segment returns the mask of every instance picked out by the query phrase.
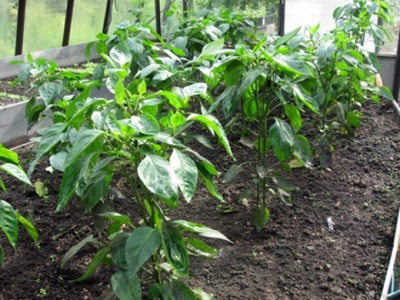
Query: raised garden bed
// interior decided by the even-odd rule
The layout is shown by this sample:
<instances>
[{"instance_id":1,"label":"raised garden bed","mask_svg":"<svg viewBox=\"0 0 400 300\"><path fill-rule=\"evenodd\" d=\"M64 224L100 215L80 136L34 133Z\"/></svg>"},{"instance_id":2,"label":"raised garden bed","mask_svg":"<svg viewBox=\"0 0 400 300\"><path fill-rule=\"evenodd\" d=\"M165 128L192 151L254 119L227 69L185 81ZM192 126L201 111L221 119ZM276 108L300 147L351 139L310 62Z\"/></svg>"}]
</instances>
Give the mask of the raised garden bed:
<instances>
[{"instance_id":1,"label":"raised garden bed","mask_svg":"<svg viewBox=\"0 0 400 300\"><path fill-rule=\"evenodd\" d=\"M356 142L343 144L334 154L333 164L329 170L316 169L312 171L296 170L292 176L293 182L301 188L293 197L293 206L289 207L278 201L271 202L271 219L266 229L259 233L255 231L249 208L243 205L241 196L245 189L254 187L251 168L230 185L217 184L232 210L230 214L219 210L219 203L213 199L201 187L191 205L181 205L174 218L179 216L217 228L232 240L234 244L214 243L223 250L217 259L208 261L193 259L190 269L192 286L199 286L221 299L377 299L380 295L391 250L398 208L400 204L399 173L400 130L398 116L392 111L392 106L385 102L380 105L369 105L365 111L365 123L358 133ZM80 202L75 200L60 213L55 213L60 178L45 171L47 164L42 164L33 175L32 181L42 180L49 189L48 196L44 199L37 196L32 188L25 188L18 182L11 179L6 181L10 192L1 196L15 206L36 225L40 234L40 244L36 247L25 233L21 232L18 250L14 252L11 248L6 246L7 259L0 274L0 299L30 299L44 297L51 299L96 299L110 290L109 281L110 270L102 268L90 279L81 283L68 282L82 274L93 254L90 247L69 263L65 269L59 268L64 252L93 231L90 219L83 211ZM213 161L224 174L232 163L222 151L212 151ZM254 154L238 143L234 143L233 148L239 162L245 162ZM122 181L120 185L127 200L116 199L116 210L130 207L129 194ZM329 231L327 217L332 217L335 230ZM30 150L20 149L25 158Z\"/></svg>"}]
</instances>

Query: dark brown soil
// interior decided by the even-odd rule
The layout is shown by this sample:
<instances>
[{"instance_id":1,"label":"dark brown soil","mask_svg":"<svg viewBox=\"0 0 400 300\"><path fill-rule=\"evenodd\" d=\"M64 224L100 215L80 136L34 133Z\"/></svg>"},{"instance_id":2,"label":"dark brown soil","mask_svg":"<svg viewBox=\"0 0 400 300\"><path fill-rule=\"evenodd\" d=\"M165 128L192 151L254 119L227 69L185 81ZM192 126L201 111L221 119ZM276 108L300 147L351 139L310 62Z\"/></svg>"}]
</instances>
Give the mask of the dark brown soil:
<instances>
[{"instance_id":1,"label":"dark brown soil","mask_svg":"<svg viewBox=\"0 0 400 300\"><path fill-rule=\"evenodd\" d=\"M400 199L400 121L388 103L377 105L368 105L365 111L364 126L358 130L356 142L346 142L335 150L331 169L295 170L291 176L292 181L301 188L293 194L293 205L289 207L279 200L270 200L271 218L265 230L257 233L252 222L252 206L254 199L250 198L250 207L244 206L241 197L245 189L254 189L253 178L255 173L249 166L232 184L222 185L223 175L232 163L223 151L213 151L211 157L222 173L219 184L220 190L233 212L225 213L218 209L219 202L211 198L201 186L192 204L182 204L174 217L199 222L223 232L233 243L209 241L221 249L221 255L215 260L192 259L190 286L201 287L219 299L379 299L391 250ZM60 213L54 213L60 178L44 171L45 163L36 170L31 181L42 180L50 190L48 199L40 199L31 188L24 189L18 182L8 178L8 193L3 193L2 198L10 202L35 224L40 234L40 244L35 246L22 229L17 250L13 251L5 242L4 237L0 237L7 254L6 262L0 270L0 300L45 298L50 299L96 299L110 291L109 280L112 270L103 267L90 279L81 283L73 283L68 280L81 276L96 248L88 248L69 263L65 269L60 268L61 259L68 249L89 234L94 233L92 221L84 212L79 202L75 199ZM255 154L237 142L233 142L232 147L239 164L249 160ZM131 209L129 199L116 203L117 211L122 212ZM329 231L327 221L328 216L332 218L335 230Z\"/></svg>"}]
</instances>

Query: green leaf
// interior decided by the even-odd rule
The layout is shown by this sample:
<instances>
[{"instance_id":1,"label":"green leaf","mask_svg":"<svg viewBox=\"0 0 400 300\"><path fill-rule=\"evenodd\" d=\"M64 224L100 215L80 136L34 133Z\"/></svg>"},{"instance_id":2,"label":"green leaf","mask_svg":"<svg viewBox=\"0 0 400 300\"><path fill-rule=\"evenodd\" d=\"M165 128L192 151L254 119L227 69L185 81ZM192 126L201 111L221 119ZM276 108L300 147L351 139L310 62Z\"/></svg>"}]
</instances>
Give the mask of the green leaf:
<instances>
[{"instance_id":1,"label":"green leaf","mask_svg":"<svg viewBox=\"0 0 400 300\"><path fill-rule=\"evenodd\" d=\"M5 234L9 242L12 246L14 248L16 247L18 236L18 218L17 214L11 205L7 202L3 200L0 200L0 228Z\"/></svg>"},{"instance_id":2,"label":"green leaf","mask_svg":"<svg viewBox=\"0 0 400 300\"><path fill-rule=\"evenodd\" d=\"M270 217L270 211L266 208L262 207L258 207L255 212L255 216L254 214L255 220L255 225L258 232L262 230L266 225Z\"/></svg>"},{"instance_id":3,"label":"green leaf","mask_svg":"<svg viewBox=\"0 0 400 300\"><path fill-rule=\"evenodd\" d=\"M114 89L115 97L116 101L118 105L123 105L125 100L125 93L124 78L119 78L115 85Z\"/></svg>"},{"instance_id":4,"label":"green leaf","mask_svg":"<svg viewBox=\"0 0 400 300\"><path fill-rule=\"evenodd\" d=\"M390 100L395 101L394 97L390 90L387 86L383 86L378 88L379 90L378 89L379 96L380 96L386 99Z\"/></svg>"},{"instance_id":5,"label":"green leaf","mask_svg":"<svg viewBox=\"0 0 400 300\"><path fill-rule=\"evenodd\" d=\"M163 81L173 76L174 75L173 73L168 71L169 70L160 70L158 71L157 71L155 76L153 77L153 81L157 82L159 81Z\"/></svg>"},{"instance_id":6,"label":"green leaf","mask_svg":"<svg viewBox=\"0 0 400 300\"><path fill-rule=\"evenodd\" d=\"M207 84L203 83L194 83L194 84L187 86L183 88L183 92L185 96L185 98L188 97L192 97L190 96L205 94L207 91Z\"/></svg>"},{"instance_id":7,"label":"green leaf","mask_svg":"<svg viewBox=\"0 0 400 300\"><path fill-rule=\"evenodd\" d=\"M289 119L292 125L294 133L297 133L300 129L302 125L302 120L301 115L299 110L296 106L288 104L285 104L284 107L286 115Z\"/></svg>"},{"instance_id":8,"label":"green leaf","mask_svg":"<svg viewBox=\"0 0 400 300\"><path fill-rule=\"evenodd\" d=\"M205 60L213 60L213 59L216 55L224 52L223 47L224 49L224 38L217 40L209 43L204 46L201 53L197 59L197 63L199 63Z\"/></svg>"},{"instance_id":9,"label":"green leaf","mask_svg":"<svg viewBox=\"0 0 400 300\"><path fill-rule=\"evenodd\" d=\"M203 289L198 288L194 288L193 290L192 288L193 293L196 295L197 299L202 300L216 300L216 298L214 296L207 293L202 290Z\"/></svg>"},{"instance_id":10,"label":"green leaf","mask_svg":"<svg viewBox=\"0 0 400 300\"><path fill-rule=\"evenodd\" d=\"M89 278L96 270L106 258L110 251L111 250L107 247L102 247L96 254L93 258L85 272L82 276L74 280L71 281L73 282L80 282Z\"/></svg>"},{"instance_id":11,"label":"green leaf","mask_svg":"<svg viewBox=\"0 0 400 300\"><path fill-rule=\"evenodd\" d=\"M176 175L178 179L178 186L187 202L190 202L194 195L196 191L197 182L198 178L198 171L195 162L187 155L176 149L174 149L170 157L170 164Z\"/></svg>"},{"instance_id":12,"label":"green leaf","mask_svg":"<svg viewBox=\"0 0 400 300\"><path fill-rule=\"evenodd\" d=\"M291 40L292 38L296 37L299 32L301 29L301 27L297 27L297 28L281 37L278 38L275 42L275 47L279 47L279 46L284 44Z\"/></svg>"},{"instance_id":13,"label":"green leaf","mask_svg":"<svg viewBox=\"0 0 400 300\"><path fill-rule=\"evenodd\" d=\"M140 163L138 167L138 173L139 177L147 188L153 193L158 196L162 198L167 205L171 207L176 207L178 198L178 179L176 176L174 171L168 161L163 158L159 156L153 155L147 155Z\"/></svg>"},{"instance_id":14,"label":"green leaf","mask_svg":"<svg viewBox=\"0 0 400 300\"><path fill-rule=\"evenodd\" d=\"M201 240L193 237L186 238L186 242L190 245L188 247L190 251L194 252L196 255L201 256L206 258L210 258L214 257L219 254L218 250L210 246Z\"/></svg>"},{"instance_id":15,"label":"green leaf","mask_svg":"<svg viewBox=\"0 0 400 300\"><path fill-rule=\"evenodd\" d=\"M214 238L224 240L232 243L225 235L218 231L210 228L198 223L190 222L183 220L177 220L173 222L173 223L181 227L185 230L196 233L202 236L210 238Z\"/></svg>"},{"instance_id":16,"label":"green leaf","mask_svg":"<svg viewBox=\"0 0 400 300\"><path fill-rule=\"evenodd\" d=\"M350 125L357 128L361 126L361 119L360 113L354 112L355 111L350 111L347 113L346 120L348 123Z\"/></svg>"},{"instance_id":17,"label":"green leaf","mask_svg":"<svg viewBox=\"0 0 400 300\"><path fill-rule=\"evenodd\" d=\"M19 223L21 223L29 235L33 240L36 244L38 241L38 239L39 235L36 229L30 221L25 218L17 211L17 215Z\"/></svg>"},{"instance_id":18,"label":"green leaf","mask_svg":"<svg viewBox=\"0 0 400 300\"><path fill-rule=\"evenodd\" d=\"M325 60L329 59L336 50L336 46L330 41L326 41L328 42L324 42L320 45L318 47L315 54L316 54L317 58L324 61Z\"/></svg>"},{"instance_id":19,"label":"green leaf","mask_svg":"<svg viewBox=\"0 0 400 300\"><path fill-rule=\"evenodd\" d=\"M297 160L301 162L304 167L311 168L312 166L312 154L310 145L307 138L304 136L298 134L294 136L294 153L293 153Z\"/></svg>"},{"instance_id":20,"label":"green leaf","mask_svg":"<svg viewBox=\"0 0 400 300\"><path fill-rule=\"evenodd\" d=\"M240 165L233 165L229 168L224 177L223 181L222 181L224 184L232 182L238 175L242 170L242 164Z\"/></svg>"},{"instance_id":21,"label":"green leaf","mask_svg":"<svg viewBox=\"0 0 400 300\"><path fill-rule=\"evenodd\" d=\"M61 211L75 192L78 186L78 184L85 172L94 154L91 154L73 161L65 170L61 183L59 197L57 206L56 211Z\"/></svg>"},{"instance_id":22,"label":"green leaf","mask_svg":"<svg viewBox=\"0 0 400 300\"><path fill-rule=\"evenodd\" d=\"M0 170L2 170L9 174L10 175L27 184L32 186L32 184L31 182L23 170L18 166L14 164L8 163L6 163L0 166Z\"/></svg>"},{"instance_id":23,"label":"green leaf","mask_svg":"<svg viewBox=\"0 0 400 300\"><path fill-rule=\"evenodd\" d=\"M66 158L64 168L67 168L73 163L81 157L93 153L102 151L102 144L100 141L100 137L104 135L104 132L98 130L92 129L87 129L79 132L75 142L73 145Z\"/></svg>"},{"instance_id":24,"label":"green leaf","mask_svg":"<svg viewBox=\"0 0 400 300\"><path fill-rule=\"evenodd\" d=\"M36 156L34 160L30 165L28 172L30 175L33 171L35 166L42 156L52 149L57 143L65 139L66 135L64 131L67 127L67 125L63 123L58 123L48 128L45 128L43 132L41 133L42 135L37 151Z\"/></svg>"},{"instance_id":25,"label":"green leaf","mask_svg":"<svg viewBox=\"0 0 400 300\"><path fill-rule=\"evenodd\" d=\"M65 161L67 156L67 152L61 151L62 152L57 152L56 154L51 156L49 162L50 160L50 165L54 168L52 169L58 170L64 172L65 170Z\"/></svg>"},{"instance_id":26,"label":"green leaf","mask_svg":"<svg viewBox=\"0 0 400 300\"><path fill-rule=\"evenodd\" d=\"M139 277L136 275L129 275L127 271L121 270L113 274L111 278L111 285L114 292L118 299L123 300L142 300L142 293L140 281Z\"/></svg>"},{"instance_id":27,"label":"green leaf","mask_svg":"<svg viewBox=\"0 0 400 300\"><path fill-rule=\"evenodd\" d=\"M170 223L167 220L162 223L162 242L164 251L167 258L170 263L176 271L178 275L183 276L188 276L189 266L189 260L187 250L181 232Z\"/></svg>"},{"instance_id":28,"label":"green leaf","mask_svg":"<svg viewBox=\"0 0 400 300\"><path fill-rule=\"evenodd\" d=\"M91 243L94 244L101 244L98 240L93 237L93 235L90 235L88 236L77 244L69 249L68 251L64 256L61 263L61 268L64 268L67 262L77 253L87 244Z\"/></svg>"},{"instance_id":29,"label":"green leaf","mask_svg":"<svg viewBox=\"0 0 400 300\"><path fill-rule=\"evenodd\" d=\"M222 126L218 120L218 119L213 116L209 114L206 115L192 114L187 118L188 122L190 120L194 120L198 121L205 126L212 132L214 133L215 132L228 154L233 157L232 151L231 151L228 139Z\"/></svg>"},{"instance_id":30,"label":"green leaf","mask_svg":"<svg viewBox=\"0 0 400 300\"><path fill-rule=\"evenodd\" d=\"M282 71L285 71L293 74L300 75L312 76L312 74L306 63L304 61L293 55L286 55L278 54L274 56L270 56L272 59L279 67Z\"/></svg>"},{"instance_id":31,"label":"green leaf","mask_svg":"<svg viewBox=\"0 0 400 300\"><path fill-rule=\"evenodd\" d=\"M290 126L284 121L277 118L275 118L275 122L270 128L270 136L272 147L276 156L277 156L280 161L284 161L288 159L293 153L294 149L294 136Z\"/></svg>"},{"instance_id":32,"label":"green leaf","mask_svg":"<svg viewBox=\"0 0 400 300\"><path fill-rule=\"evenodd\" d=\"M115 221L122 225L123 224L127 224L134 228L134 227L129 216L120 214L115 212L107 212L99 214L99 216Z\"/></svg>"},{"instance_id":33,"label":"green leaf","mask_svg":"<svg viewBox=\"0 0 400 300\"><path fill-rule=\"evenodd\" d=\"M196 163L199 173L206 187L210 194L218 200L223 202L224 201L222 196L219 192L213 180L213 176L212 175L209 171L203 164L197 163Z\"/></svg>"},{"instance_id":34,"label":"green leaf","mask_svg":"<svg viewBox=\"0 0 400 300\"><path fill-rule=\"evenodd\" d=\"M21 65L18 71L18 79L21 83L21 84L25 85L26 82L30 75L31 66L30 63L25 63Z\"/></svg>"},{"instance_id":35,"label":"green leaf","mask_svg":"<svg viewBox=\"0 0 400 300\"><path fill-rule=\"evenodd\" d=\"M88 175L85 181L86 186L84 187L84 191L82 195L82 200L85 206L86 210L91 211L106 194L109 190L109 185L114 173L113 172L113 166L109 165L112 161L114 157L107 157L107 158L100 160L94 167L90 177Z\"/></svg>"},{"instance_id":36,"label":"green leaf","mask_svg":"<svg viewBox=\"0 0 400 300\"><path fill-rule=\"evenodd\" d=\"M130 120L129 126L130 126L135 129L136 132L141 133L147 135L153 135L157 134L160 130L159 125L155 117L154 117L150 115L143 115L139 116L132 116Z\"/></svg>"},{"instance_id":37,"label":"green leaf","mask_svg":"<svg viewBox=\"0 0 400 300\"><path fill-rule=\"evenodd\" d=\"M132 59L132 55L130 51L125 42L121 42L118 44L110 50L110 56L114 63L115 63L120 67L122 68L125 64L129 63Z\"/></svg>"},{"instance_id":38,"label":"green leaf","mask_svg":"<svg viewBox=\"0 0 400 300\"><path fill-rule=\"evenodd\" d=\"M1 245L0 243L0 268L4 262L5 258L5 253L3 247Z\"/></svg>"},{"instance_id":39,"label":"green leaf","mask_svg":"<svg viewBox=\"0 0 400 300\"><path fill-rule=\"evenodd\" d=\"M13 164L18 165L19 165L19 163L18 154L15 152L6 148L2 145L0 143L0 160L4 162Z\"/></svg>"},{"instance_id":40,"label":"green leaf","mask_svg":"<svg viewBox=\"0 0 400 300\"><path fill-rule=\"evenodd\" d=\"M59 84L54 83L50 82L45 82L40 86L38 91L39 91L40 96L44 103L48 106L52 103L61 92L62 88Z\"/></svg>"},{"instance_id":41,"label":"green leaf","mask_svg":"<svg viewBox=\"0 0 400 300\"><path fill-rule=\"evenodd\" d=\"M142 95L146 93L147 92L147 88L146 81L144 80L142 80L138 86L138 91L140 95Z\"/></svg>"},{"instance_id":42,"label":"green leaf","mask_svg":"<svg viewBox=\"0 0 400 300\"><path fill-rule=\"evenodd\" d=\"M192 291L186 284L182 282L174 279L170 285L169 293L171 298L169 299L174 300L196 300L196 296L195 295Z\"/></svg>"},{"instance_id":43,"label":"green leaf","mask_svg":"<svg viewBox=\"0 0 400 300\"><path fill-rule=\"evenodd\" d=\"M140 269L152 255L156 253L161 244L161 237L159 231L155 229L148 227L139 227L130 235L126 243L125 248L125 252L126 258L129 274L136 274Z\"/></svg>"}]
</instances>

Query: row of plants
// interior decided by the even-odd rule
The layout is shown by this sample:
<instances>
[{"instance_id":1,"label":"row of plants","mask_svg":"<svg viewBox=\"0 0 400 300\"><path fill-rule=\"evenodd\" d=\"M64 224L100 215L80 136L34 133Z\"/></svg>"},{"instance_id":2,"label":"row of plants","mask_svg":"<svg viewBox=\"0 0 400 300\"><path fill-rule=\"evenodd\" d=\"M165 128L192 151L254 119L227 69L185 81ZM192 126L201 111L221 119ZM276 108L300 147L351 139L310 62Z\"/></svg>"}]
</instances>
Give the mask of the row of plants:
<instances>
[{"instance_id":1,"label":"row of plants","mask_svg":"<svg viewBox=\"0 0 400 300\"><path fill-rule=\"evenodd\" d=\"M361 106L367 100L379 101L381 97L393 100L388 87L375 85L378 65L375 54L366 50L364 43L367 37L372 37L377 47L382 45L385 32L372 21L374 17L390 22L390 12L386 2L377 0L356 0L334 11L336 26L332 31L322 32L316 27L295 30L281 37L261 35L253 21L228 11L208 11L204 16L168 22L178 26L167 31L173 33L168 37L162 38L147 24L120 23L112 35L98 34L98 41L89 45L88 52L93 45L102 59L95 68L86 72L60 69L56 63L28 56L28 62L22 62L17 80L24 85L30 76L36 93L27 106L28 121L31 125L45 118L52 118L53 125L41 131L35 157L27 171L30 175L39 161L45 156L54 170L63 174L56 211L61 211L75 194L97 222L97 231L106 233L106 240L89 236L68 251L63 260L63 266L83 247L89 243L97 245L98 249L86 271L76 282L89 278L100 265L115 265L118 270L111 277L113 292L119 299L141 299L144 293L151 299L211 299L210 295L199 289L189 288L182 279L189 276L189 255L211 258L219 251L204 241L203 237L220 239L230 242L225 235L204 225L186 220L174 220L168 217L167 211L178 208L180 201L191 202L197 189L197 182L200 178L210 194L220 201L224 201L215 182L218 172L212 161L199 153L198 146L210 147L209 135L199 134L198 125L207 129L232 159L232 167L226 172L225 181L230 181L241 172L243 165L235 164L228 136L239 134L244 144L255 149L257 155L247 163L254 167L256 186L251 205L254 210L255 227L259 232L266 226L270 216L268 203L273 195L290 205L294 185L284 178L286 173L300 167L329 166L334 145L339 138L352 135L362 120ZM129 184L136 210L119 212L110 201L109 192L116 177L125 179ZM106 89L114 95L111 99L91 96L94 89ZM168 18L178 18L172 7ZM152 282L143 293L142 282Z\"/></svg>"}]
</instances>

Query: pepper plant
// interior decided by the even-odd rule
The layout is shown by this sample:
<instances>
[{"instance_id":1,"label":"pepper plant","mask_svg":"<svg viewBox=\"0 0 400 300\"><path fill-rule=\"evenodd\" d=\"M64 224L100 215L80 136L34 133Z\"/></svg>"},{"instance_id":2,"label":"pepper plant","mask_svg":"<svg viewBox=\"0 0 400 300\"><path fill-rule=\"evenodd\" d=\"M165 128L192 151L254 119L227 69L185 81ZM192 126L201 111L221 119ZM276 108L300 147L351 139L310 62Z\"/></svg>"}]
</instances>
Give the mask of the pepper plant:
<instances>
[{"instance_id":1,"label":"pepper plant","mask_svg":"<svg viewBox=\"0 0 400 300\"><path fill-rule=\"evenodd\" d=\"M38 234L36 229L31 222L22 216L11 204L4 200L0 200L0 229L2 230L11 246L15 249L17 244L19 229L19 224L21 224L26 230L35 243L38 241ZM7 148L0 144L0 161L3 163L0 166L0 170L16 178L25 184L32 185L29 179L20 165L18 155L17 153ZM5 251L0 243L0 266L4 263L5 257ZM0 178L0 188L6 193L6 187L1 177Z\"/></svg>"},{"instance_id":2,"label":"pepper plant","mask_svg":"<svg viewBox=\"0 0 400 300\"><path fill-rule=\"evenodd\" d=\"M232 156L228 140L220 122L203 107L203 101L210 101L205 82L186 84L185 80L176 82L158 67L158 51L164 51L178 60L182 50L161 43L161 47L136 34L147 26L134 27L123 23L112 36L100 35L100 39L96 46L103 60L95 69L93 76L75 81L76 90L72 89L66 94L66 89L56 90L50 87L69 80L56 70L55 75L57 82L40 82L38 103L42 100L46 108L52 112L53 125L42 130L35 158L30 167L30 173L39 160L46 154L53 169L63 172L57 208L61 212L75 193L86 208L96 219L97 229L104 229L107 235L106 241L89 236L74 247L64 256L63 267L78 250L89 243L97 244L99 248L87 270L77 281L85 280L102 264L115 264L119 270L110 278L114 294L121 299L142 299L141 280L152 281L147 293L148 298L175 299L179 297L186 299L202 298L205 293L188 287L178 279L189 275L189 254L207 257L214 257L219 252L201 240L202 236L230 241L221 233L200 224L184 220L171 220L165 212L178 206L181 199L190 203L196 191L199 176L211 194L219 200L223 200L213 180L217 173L215 165L184 143L191 132L187 130L195 123L200 124L215 134L227 153ZM131 213L114 210L110 197L112 180L117 174L128 182L136 209ZM97 87L104 87L113 95L112 99L91 96L92 90ZM20 76L25 77L27 73L35 73L35 63L30 62L29 67L22 66ZM201 111L191 112L190 101L197 101ZM213 47L209 47L203 54L211 54ZM32 104L27 110L36 110ZM156 69L151 72L152 64Z\"/></svg>"},{"instance_id":3,"label":"pepper plant","mask_svg":"<svg viewBox=\"0 0 400 300\"><path fill-rule=\"evenodd\" d=\"M319 104L321 112L317 125L321 134L318 139L319 147L318 151L321 164L326 167L330 164L334 141L337 140L337 133L346 136L354 136L354 129L361 126L362 115L360 108L368 99L379 102L381 97L393 100L390 90L386 87L376 86L375 81L379 66L375 51L371 51L368 47L382 47L386 33L383 26L376 25L376 17L385 22L391 22L390 9L385 1L375 0L353 0L353 2L336 9L333 14L336 24L334 29L325 33L321 33L318 26L306 29L306 36L298 40L297 46L315 57L313 64L315 83L306 87Z\"/></svg>"},{"instance_id":4,"label":"pepper plant","mask_svg":"<svg viewBox=\"0 0 400 300\"><path fill-rule=\"evenodd\" d=\"M243 114L242 118L256 124L255 145L257 156L254 162L257 179L255 219L256 228L260 230L265 226L269 218L269 211L267 207L266 198L268 192L279 195L284 202L290 204L290 193L294 188L271 164L268 155L273 152L283 170L289 171L293 165L311 167L311 151L307 138L299 133L302 126L302 119L301 115L303 108L307 107L318 114L318 106L303 88L301 84L312 76L310 65L311 56L306 53L295 52L288 46L288 42L296 36L299 29L273 41L264 38L254 46L243 44L236 47L236 51L221 63L215 63L213 71L222 74L222 79L227 88L216 100L209 110L213 111L220 105L226 118L236 118L239 111ZM231 167L238 173L242 167L235 165Z\"/></svg>"}]
</instances>

